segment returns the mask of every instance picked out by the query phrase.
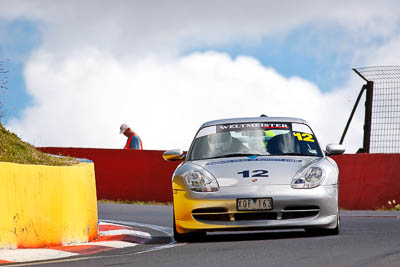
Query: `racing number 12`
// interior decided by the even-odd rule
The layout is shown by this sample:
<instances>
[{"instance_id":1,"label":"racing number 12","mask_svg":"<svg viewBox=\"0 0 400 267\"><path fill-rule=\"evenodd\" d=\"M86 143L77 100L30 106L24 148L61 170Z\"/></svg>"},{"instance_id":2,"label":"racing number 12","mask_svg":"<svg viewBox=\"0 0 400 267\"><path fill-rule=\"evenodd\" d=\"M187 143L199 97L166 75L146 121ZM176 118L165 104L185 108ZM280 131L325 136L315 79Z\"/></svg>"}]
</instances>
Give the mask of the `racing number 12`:
<instances>
[{"instance_id":1,"label":"racing number 12","mask_svg":"<svg viewBox=\"0 0 400 267\"><path fill-rule=\"evenodd\" d=\"M299 141L301 141L314 142L313 137L311 134L305 133L296 132L292 134L297 137Z\"/></svg>"},{"instance_id":2,"label":"racing number 12","mask_svg":"<svg viewBox=\"0 0 400 267\"><path fill-rule=\"evenodd\" d=\"M250 177L268 177L268 171L266 170L253 170L252 172L252 176ZM238 174L242 174L243 178L249 178L250 176L250 172L249 170L245 170L237 173Z\"/></svg>"}]
</instances>

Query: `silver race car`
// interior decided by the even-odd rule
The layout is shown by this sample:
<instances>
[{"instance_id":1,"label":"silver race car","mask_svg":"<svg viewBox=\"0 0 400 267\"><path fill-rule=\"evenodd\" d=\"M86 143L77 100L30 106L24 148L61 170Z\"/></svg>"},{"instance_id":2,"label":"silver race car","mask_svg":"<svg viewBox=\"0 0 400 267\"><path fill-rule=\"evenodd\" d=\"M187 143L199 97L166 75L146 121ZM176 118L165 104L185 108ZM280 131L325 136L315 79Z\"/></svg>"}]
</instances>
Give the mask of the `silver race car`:
<instances>
[{"instance_id":1,"label":"silver race car","mask_svg":"<svg viewBox=\"0 0 400 267\"><path fill-rule=\"evenodd\" d=\"M174 215L174 236L177 241L189 241L200 237L211 231L287 229L300 228L315 234L338 234L340 230L340 216L338 204L338 166L328 155L340 154L344 152L344 146L333 144L328 145L325 152L321 150L316 137L306 122L301 119L277 117L255 117L212 121L204 123L198 131L187 154L180 150L164 151L163 158L170 161L183 160L174 172L172 180Z\"/></svg>"}]
</instances>

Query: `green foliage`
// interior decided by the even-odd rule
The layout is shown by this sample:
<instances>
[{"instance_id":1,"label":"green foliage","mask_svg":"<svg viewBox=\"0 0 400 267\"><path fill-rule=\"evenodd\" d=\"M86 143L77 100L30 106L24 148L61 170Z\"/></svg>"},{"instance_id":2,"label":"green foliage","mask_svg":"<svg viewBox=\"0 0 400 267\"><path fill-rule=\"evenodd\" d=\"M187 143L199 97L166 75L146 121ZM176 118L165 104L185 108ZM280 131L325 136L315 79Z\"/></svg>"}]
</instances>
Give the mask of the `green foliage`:
<instances>
[{"instance_id":1,"label":"green foliage","mask_svg":"<svg viewBox=\"0 0 400 267\"><path fill-rule=\"evenodd\" d=\"M38 150L33 146L27 143L22 141L18 136L13 133L9 132L0 122L0 162L8 162L24 164L47 165L56 166L60 166L73 165L78 163L78 161L72 158L66 157L56 157L43 153Z\"/></svg>"},{"instance_id":2,"label":"green foliage","mask_svg":"<svg viewBox=\"0 0 400 267\"><path fill-rule=\"evenodd\" d=\"M4 58L1 47L0 49L0 161L25 164L34 164L58 166L71 165L78 163L75 159L71 158L50 156L39 151L36 148L29 144L24 142L14 134L5 129L1 123L1 119L5 116L6 110L2 97L5 95L8 89L8 72L6 64L9 60Z\"/></svg>"},{"instance_id":3,"label":"green foliage","mask_svg":"<svg viewBox=\"0 0 400 267\"><path fill-rule=\"evenodd\" d=\"M388 204L388 205L386 209L386 210L395 211L400 211L400 204L397 203L396 200L392 200L387 202Z\"/></svg>"}]
</instances>

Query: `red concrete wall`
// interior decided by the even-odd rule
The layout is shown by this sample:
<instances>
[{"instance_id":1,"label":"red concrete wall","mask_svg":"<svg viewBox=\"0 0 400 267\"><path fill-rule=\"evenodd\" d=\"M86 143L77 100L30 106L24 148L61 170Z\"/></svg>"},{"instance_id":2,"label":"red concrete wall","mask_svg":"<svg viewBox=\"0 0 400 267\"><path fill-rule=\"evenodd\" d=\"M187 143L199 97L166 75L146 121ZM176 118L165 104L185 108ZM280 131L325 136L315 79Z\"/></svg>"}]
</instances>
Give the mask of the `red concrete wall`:
<instances>
[{"instance_id":1,"label":"red concrete wall","mask_svg":"<svg viewBox=\"0 0 400 267\"><path fill-rule=\"evenodd\" d=\"M45 152L89 159L95 163L95 171L98 199L155 201L160 202L172 201L171 179L173 171L180 162L167 162L162 159L163 151L137 150L105 149L69 148L48 147L39 149ZM380 208L386 205L388 200L395 200L400 202L400 154L345 154L331 157L338 163L340 174L339 202L342 208L354 210L363 210Z\"/></svg>"},{"instance_id":2,"label":"red concrete wall","mask_svg":"<svg viewBox=\"0 0 400 267\"><path fill-rule=\"evenodd\" d=\"M152 201L163 202L172 201L172 193L171 184L172 174L179 162L168 162L163 160L162 155L163 151L135 150L109 149L70 148L46 147L39 149L47 153L56 154L89 159L94 161L97 192L98 199L121 200L129 200Z\"/></svg>"},{"instance_id":3,"label":"red concrete wall","mask_svg":"<svg viewBox=\"0 0 400 267\"><path fill-rule=\"evenodd\" d=\"M356 210L377 209L387 205L387 201L392 200L400 201L400 154L345 154L331 157L338 163L340 173L339 177L340 181L340 189L339 200L341 208Z\"/></svg>"}]
</instances>

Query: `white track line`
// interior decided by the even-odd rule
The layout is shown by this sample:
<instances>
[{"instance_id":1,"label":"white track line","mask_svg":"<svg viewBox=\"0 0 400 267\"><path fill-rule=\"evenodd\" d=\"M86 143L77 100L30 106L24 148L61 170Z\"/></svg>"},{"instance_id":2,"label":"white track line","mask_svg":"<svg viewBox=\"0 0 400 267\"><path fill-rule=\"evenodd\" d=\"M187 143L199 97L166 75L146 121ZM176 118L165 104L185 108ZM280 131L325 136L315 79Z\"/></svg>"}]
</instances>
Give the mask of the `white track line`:
<instances>
[{"instance_id":1,"label":"white track line","mask_svg":"<svg viewBox=\"0 0 400 267\"><path fill-rule=\"evenodd\" d=\"M78 253L74 253L56 250L50 249L9 249L5 250L0 250L0 259L7 261L14 262L23 262L38 261L56 259L74 256L79 255Z\"/></svg>"},{"instance_id":2,"label":"white track line","mask_svg":"<svg viewBox=\"0 0 400 267\"><path fill-rule=\"evenodd\" d=\"M101 242L97 242L87 243L87 245L96 245L115 248L120 248L133 247L138 245L137 243L133 243L124 241L99 241Z\"/></svg>"},{"instance_id":3,"label":"white track line","mask_svg":"<svg viewBox=\"0 0 400 267\"><path fill-rule=\"evenodd\" d=\"M123 221L111 220L103 220L103 222L109 223L107 222L114 223L119 223L125 225L136 226L140 226L144 227L151 228L157 231L160 231L166 234L173 239L173 229L168 227L154 225L150 224L146 224L140 223ZM177 243L174 241L169 244L173 243Z\"/></svg>"},{"instance_id":4,"label":"white track line","mask_svg":"<svg viewBox=\"0 0 400 267\"><path fill-rule=\"evenodd\" d=\"M137 236L149 239L151 238L151 234L147 233L141 231L124 229L118 229L120 230L115 230L101 231L99 234L99 236L103 236L118 235L130 235ZM95 241L94 243L96 243Z\"/></svg>"},{"instance_id":5,"label":"white track line","mask_svg":"<svg viewBox=\"0 0 400 267\"><path fill-rule=\"evenodd\" d=\"M140 254L148 252L160 250L174 247L184 245L187 243L181 243L177 244L173 237L173 229L168 227L132 222L112 220L102 220L99 224L114 224L117 226L125 225L134 226L138 226L150 228L154 230L162 232L166 234L170 237L172 241L167 244L158 246L138 252L134 252L130 255ZM75 258L66 258L69 257L78 255L80 254L67 252L59 251L59 255L63 254L65 255L70 254L67 256L63 256L57 257L56 252L53 258L48 257L44 259L33 259L29 257L29 261L40 261L26 264L18 258L19 265L18 263L13 263L12 266L22 266L44 264L50 263L69 262L81 261L91 259L95 259L115 257L126 256L127 254L117 255L90 256ZM7 261L16 261L9 258L4 257L0 254L0 258ZM38 249L23 249L26 250L34 250L34 253L36 253ZM89 245L93 245L95 243L102 243L100 242L90 242ZM10 250L5 250L4 252L8 255ZM0 266L8 266L8 264L3 264ZM120 243L121 247L124 244ZM66 259L59 259L64 257ZM124 242L123 240L118 242ZM42 250L48 250L47 248ZM0 253L3 252L0 249ZM13 251L19 251L18 249ZM107 240L103 242L108 242ZM115 240L111 242L116 242ZM110 246L109 244L105 246Z\"/></svg>"}]
</instances>

